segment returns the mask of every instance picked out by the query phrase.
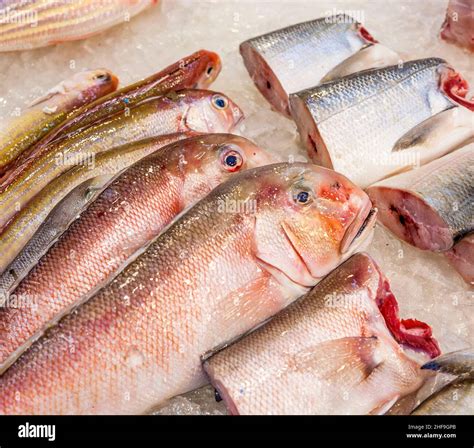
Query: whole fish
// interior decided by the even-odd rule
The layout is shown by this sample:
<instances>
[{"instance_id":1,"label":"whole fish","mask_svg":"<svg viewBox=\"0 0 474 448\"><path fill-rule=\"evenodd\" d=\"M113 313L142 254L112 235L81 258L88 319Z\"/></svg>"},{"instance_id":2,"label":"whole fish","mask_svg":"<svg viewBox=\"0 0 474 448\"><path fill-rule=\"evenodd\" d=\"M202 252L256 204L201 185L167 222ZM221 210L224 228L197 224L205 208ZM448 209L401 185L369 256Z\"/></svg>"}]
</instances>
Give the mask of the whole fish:
<instances>
[{"instance_id":1,"label":"whole fish","mask_svg":"<svg viewBox=\"0 0 474 448\"><path fill-rule=\"evenodd\" d=\"M168 143L175 141L188 134L173 134L170 136L160 137L126 145L99 154L93 159L85 161L52 181L23 208L18 212L5 228L0 237L0 252L2 256L0 260L0 273L8 272L10 263L14 261L57 205L72 192L85 183L98 178L94 183L95 189L105 186L121 172L141 159L157 151ZM84 206L91 201L92 196L87 197L94 192L89 189L83 201ZM65 223L71 223L76 216L69 214L69 216L63 216Z\"/></svg>"},{"instance_id":2,"label":"whole fish","mask_svg":"<svg viewBox=\"0 0 474 448\"><path fill-rule=\"evenodd\" d=\"M0 24L0 52L33 49L68 41L85 39L115 25L126 22L131 18L157 1L155 0L67 0L63 1L43 0L7 0L0 3L0 16L2 20Z\"/></svg>"},{"instance_id":3,"label":"whole fish","mask_svg":"<svg viewBox=\"0 0 474 448\"><path fill-rule=\"evenodd\" d=\"M442 59L431 58L406 62L398 66L362 71L290 96L291 110L302 140L308 151L308 156L316 163L336 170L346 175L357 184L364 187L395 173L430 161L449 152L474 138L473 116L474 102L466 99L467 83Z\"/></svg>"},{"instance_id":4,"label":"whole fish","mask_svg":"<svg viewBox=\"0 0 474 448\"><path fill-rule=\"evenodd\" d=\"M363 26L348 15L340 14L296 24L247 40L240 45L240 51L247 69L258 89L276 110L290 117L288 95L318 85L325 76L331 76L331 70L342 71L341 64L345 64L343 70L347 74L365 68L374 67L373 63L385 65L398 63L398 56L390 50L382 51L380 47L374 60L371 56L375 41ZM359 63L359 57L363 59L362 68Z\"/></svg>"},{"instance_id":5,"label":"whole fish","mask_svg":"<svg viewBox=\"0 0 474 448\"><path fill-rule=\"evenodd\" d=\"M63 81L51 89L43 96L33 101L21 116L8 122L0 131L0 169L14 160L24 151L64 120L71 111L98 98L108 94L116 90L118 83L117 77L109 71L104 69L98 69L76 73L70 78Z\"/></svg>"},{"instance_id":6,"label":"whole fish","mask_svg":"<svg viewBox=\"0 0 474 448\"><path fill-rule=\"evenodd\" d=\"M232 101L222 94L203 90L185 90L170 95L153 98L132 109L129 113L116 115L69 138L52 144L52 147L0 193L0 227L4 230L7 223L36 195L49 183L72 166L81 164L81 161L93 159L95 155L106 150L147 138L179 133L200 133L229 132L243 117L241 110Z\"/></svg>"},{"instance_id":7,"label":"whole fish","mask_svg":"<svg viewBox=\"0 0 474 448\"><path fill-rule=\"evenodd\" d=\"M448 258L450 264L456 269L466 282L473 286L474 286L474 233L469 233L455 244L449 251L445 252L446 257Z\"/></svg>"},{"instance_id":8,"label":"whole fish","mask_svg":"<svg viewBox=\"0 0 474 448\"><path fill-rule=\"evenodd\" d=\"M418 332L425 324L418 323L406 329L397 316L384 314L384 304L391 293L386 280L376 264L368 255L359 252L330 274L305 296L278 314L268 323L204 361L204 367L219 396L223 399L228 410L233 414L383 414L400 398L420 388L425 376L417 364L404 353L397 341L398 336L389 330L394 324L410 334L410 345L423 349L431 354L438 343L424 331Z\"/></svg>"},{"instance_id":9,"label":"whole fish","mask_svg":"<svg viewBox=\"0 0 474 448\"><path fill-rule=\"evenodd\" d=\"M378 217L381 223L401 239L414 246L424 250L445 251L451 249L456 241L474 230L474 145L469 145L422 167L384 180L369 187L367 191L379 211Z\"/></svg>"},{"instance_id":10,"label":"whole fish","mask_svg":"<svg viewBox=\"0 0 474 448\"><path fill-rule=\"evenodd\" d=\"M341 175L330 170L304 163L284 163L265 166L240 173L219 186L173 223L108 285L33 344L0 378L0 413L66 414L141 413L173 396L196 388L205 382L200 356L255 327L305 292L359 247L372 232L373 224L370 201L365 193Z\"/></svg>"},{"instance_id":11,"label":"whole fish","mask_svg":"<svg viewBox=\"0 0 474 448\"><path fill-rule=\"evenodd\" d=\"M207 88L217 77L221 68L220 58L217 54L202 49L182 59L161 71L133 84L124 87L119 90L82 107L75 111L70 112L65 120L47 133L42 139L35 138L32 142L32 147L7 168L3 170L3 175L1 179L1 187L4 188L32 164L36 158L48 151L49 143L60 138L67 138L76 131L95 125L116 114L122 113L127 111L141 102L149 98L165 94L173 90L180 90L190 88Z\"/></svg>"},{"instance_id":12,"label":"whole fish","mask_svg":"<svg viewBox=\"0 0 474 448\"><path fill-rule=\"evenodd\" d=\"M274 159L271 155L244 138L227 134L212 134L184 140L166 147L128 169L110 185L57 242L15 291L13 299L18 303L34 297L34 306L0 309L0 374L28 347L32 340L38 338L52 323L87 299L89 295L102 287L126 265L137 251L156 236L181 211L206 195L213 188L226 179L243 170L272 163Z\"/></svg>"},{"instance_id":13,"label":"whole fish","mask_svg":"<svg viewBox=\"0 0 474 448\"><path fill-rule=\"evenodd\" d=\"M449 0L446 17L441 29L441 38L447 41L467 49L472 52L474 51L474 36L473 32L474 26L474 8L472 0Z\"/></svg>"},{"instance_id":14,"label":"whole fish","mask_svg":"<svg viewBox=\"0 0 474 448\"><path fill-rule=\"evenodd\" d=\"M38 262L41 258L71 224L102 192L119 173L119 169L113 169L103 174L89 179L84 182L67 194L61 190L60 194L63 198L52 210L38 228L32 237L25 243L23 248L0 276L0 306L9 299L10 294ZM144 140L130 145L136 148L129 154L118 154L119 158L132 163L132 157L143 157L148 154L172 143L190 137L185 133L180 133ZM85 175L89 177L79 169L74 169L77 176ZM67 190L67 183L59 180ZM121 152L124 148L116 148Z\"/></svg>"}]
</instances>

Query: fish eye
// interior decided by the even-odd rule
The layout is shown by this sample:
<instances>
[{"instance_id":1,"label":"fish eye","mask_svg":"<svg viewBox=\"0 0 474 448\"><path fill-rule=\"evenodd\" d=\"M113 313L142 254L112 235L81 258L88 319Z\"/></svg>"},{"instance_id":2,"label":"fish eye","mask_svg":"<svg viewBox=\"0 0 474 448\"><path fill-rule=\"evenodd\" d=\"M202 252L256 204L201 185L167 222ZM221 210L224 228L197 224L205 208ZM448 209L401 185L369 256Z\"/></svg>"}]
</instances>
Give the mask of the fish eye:
<instances>
[{"instance_id":1,"label":"fish eye","mask_svg":"<svg viewBox=\"0 0 474 448\"><path fill-rule=\"evenodd\" d=\"M294 196L294 201L299 204L304 205L306 205L310 203L312 199L311 196L310 192L309 192L305 190L299 190Z\"/></svg>"},{"instance_id":2,"label":"fish eye","mask_svg":"<svg viewBox=\"0 0 474 448\"><path fill-rule=\"evenodd\" d=\"M208 76L210 76L214 69L214 68L211 64L207 69L206 73L207 73Z\"/></svg>"},{"instance_id":3,"label":"fish eye","mask_svg":"<svg viewBox=\"0 0 474 448\"><path fill-rule=\"evenodd\" d=\"M228 100L224 97L220 95L214 95L214 97L212 99L212 103L216 109L217 108L219 110L223 110L227 108L228 106Z\"/></svg>"},{"instance_id":4,"label":"fish eye","mask_svg":"<svg viewBox=\"0 0 474 448\"><path fill-rule=\"evenodd\" d=\"M226 171L231 172L235 172L239 170L242 166L244 161L242 156L239 151L231 147L226 147L221 150L220 160L223 166Z\"/></svg>"},{"instance_id":5,"label":"fish eye","mask_svg":"<svg viewBox=\"0 0 474 448\"><path fill-rule=\"evenodd\" d=\"M101 81L109 81L111 78L109 74L107 73L102 73L104 74L99 74L95 76L95 79Z\"/></svg>"}]
</instances>

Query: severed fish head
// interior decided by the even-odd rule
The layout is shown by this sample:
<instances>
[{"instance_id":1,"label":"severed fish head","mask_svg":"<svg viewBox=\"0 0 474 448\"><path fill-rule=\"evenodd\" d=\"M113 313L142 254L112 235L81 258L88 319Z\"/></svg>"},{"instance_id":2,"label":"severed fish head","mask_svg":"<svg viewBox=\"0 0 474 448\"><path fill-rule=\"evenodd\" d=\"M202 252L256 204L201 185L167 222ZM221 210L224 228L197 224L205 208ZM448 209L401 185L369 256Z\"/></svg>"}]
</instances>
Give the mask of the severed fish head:
<instances>
[{"instance_id":1,"label":"severed fish head","mask_svg":"<svg viewBox=\"0 0 474 448\"><path fill-rule=\"evenodd\" d=\"M371 211L371 203L366 193L343 176L331 170L307 163L275 164L272 172L266 171L264 176L258 180L258 188L255 194L257 205L255 237L256 255L263 266L283 282L289 280L293 283L306 288L311 286L337 266L352 253L372 231L374 224L374 215Z\"/></svg>"},{"instance_id":2,"label":"severed fish head","mask_svg":"<svg viewBox=\"0 0 474 448\"><path fill-rule=\"evenodd\" d=\"M223 94L205 90L184 90L177 93L168 94L171 99L182 102L186 105L186 111L183 116L183 125L186 131L206 133L215 133L228 132L235 128L239 122L243 119L244 115L241 109L229 98Z\"/></svg>"}]
</instances>

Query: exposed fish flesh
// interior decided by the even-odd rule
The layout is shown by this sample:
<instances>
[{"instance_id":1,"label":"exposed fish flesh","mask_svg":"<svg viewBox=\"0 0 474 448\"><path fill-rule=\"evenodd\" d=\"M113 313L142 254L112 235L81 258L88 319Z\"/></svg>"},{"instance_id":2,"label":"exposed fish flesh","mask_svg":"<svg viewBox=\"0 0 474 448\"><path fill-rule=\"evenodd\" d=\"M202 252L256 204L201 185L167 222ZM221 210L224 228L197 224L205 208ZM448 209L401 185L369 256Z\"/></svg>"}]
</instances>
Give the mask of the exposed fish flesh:
<instances>
[{"instance_id":1,"label":"exposed fish flesh","mask_svg":"<svg viewBox=\"0 0 474 448\"><path fill-rule=\"evenodd\" d=\"M325 76L335 76L337 72L352 73L359 70L381 65L391 65L398 62L398 55L383 46L374 51L378 54L371 56L375 41L363 26L348 15L341 14L321 18L287 27L247 40L240 45L240 51L247 69L258 89L276 110L290 117L288 95L318 85ZM329 74L336 68L335 74Z\"/></svg>"},{"instance_id":2,"label":"exposed fish flesh","mask_svg":"<svg viewBox=\"0 0 474 448\"><path fill-rule=\"evenodd\" d=\"M381 223L401 239L414 246L424 250L445 251L451 249L456 241L474 230L474 145L469 145L422 167L384 180L368 188L367 192L379 211L378 217Z\"/></svg>"},{"instance_id":3,"label":"exposed fish flesh","mask_svg":"<svg viewBox=\"0 0 474 448\"><path fill-rule=\"evenodd\" d=\"M104 69L99 69L76 73L70 78L63 81L51 89L43 96L31 103L21 116L10 121L0 131L0 169L14 160L24 151L41 138L57 125L65 120L68 114L79 107L116 90L118 83L117 77L109 71Z\"/></svg>"},{"instance_id":4,"label":"exposed fish flesh","mask_svg":"<svg viewBox=\"0 0 474 448\"><path fill-rule=\"evenodd\" d=\"M385 412L401 397L417 390L423 383L425 375L416 363L405 354L398 343L400 330L408 337L405 341L408 345L423 349L432 355L439 350L433 336L425 332L427 325L411 320L409 327L395 315L387 311L387 303L396 304L386 280L373 260L365 254L359 252L323 280L308 294L275 316L271 321L237 342L204 361L204 369L231 414L380 414Z\"/></svg>"},{"instance_id":5,"label":"exposed fish flesh","mask_svg":"<svg viewBox=\"0 0 474 448\"><path fill-rule=\"evenodd\" d=\"M464 237L453 246L453 248L445 253L451 265L456 269L466 282L473 286L474 286L474 233L470 233Z\"/></svg>"},{"instance_id":6,"label":"exposed fish flesh","mask_svg":"<svg viewBox=\"0 0 474 448\"><path fill-rule=\"evenodd\" d=\"M441 29L441 38L447 41L465 48L471 51L474 51L474 35L473 31L474 27L474 6L472 0L449 0L446 17Z\"/></svg>"},{"instance_id":7,"label":"exposed fish flesh","mask_svg":"<svg viewBox=\"0 0 474 448\"><path fill-rule=\"evenodd\" d=\"M275 162L270 154L242 137L225 134L212 134L184 140L166 147L128 169L106 189L57 242L16 290L13 299L24 306L0 309L0 373L52 324L103 286L127 264L138 250L155 237L181 211L206 195L213 188L231 176L243 170ZM35 303L31 307L27 305L28 298L34 298Z\"/></svg>"},{"instance_id":8,"label":"exposed fish flesh","mask_svg":"<svg viewBox=\"0 0 474 448\"><path fill-rule=\"evenodd\" d=\"M84 39L113 26L125 22L151 5L157 0L83 0L64 1L42 0L9 0L0 2L0 52L32 49L67 41Z\"/></svg>"},{"instance_id":9,"label":"exposed fish flesh","mask_svg":"<svg viewBox=\"0 0 474 448\"><path fill-rule=\"evenodd\" d=\"M0 226L4 229L7 223L37 194L50 182L69 169L71 165L79 165L81 161L93 159L95 155L106 150L143 139L178 133L200 133L229 132L243 117L242 110L223 94L202 90L184 90L177 93L153 98L132 109L129 113L116 115L101 123L55 144L43 156L36 159L32 165L0 193Z\"/></svg>"},{"instance_id":10,"label":"exposed fish flesh","mask_svg":"<svg viewBox=\"0 0 474 448\"><path fill-rule=\"evenodd\" d=\"M372 206L366 194L340 174L311 164L287 163L266 166L240 173L216 188L176 221L107 286L41 338L0 377L0 413L66 414L141 413L173 396L194 389L205 382L200 359L202 354L234 339L267 319L306 291L360 246L372 231L373 221L366 223Z\"/></svg>"},{"instance_id":11,"label":"exposed fish flesh","mask_svg":"<svg viewBox=\"0 0 474 448\"><path fill-rule=\"evenodd\" d=\"M99 154L92 160L88 160L74 167L45 186L23 209L18 212L5 228L0 237L0 252L2 256L0 260L0 273L8 272L9 266L21 252L57 205L72 192L86 182L99 178L93 183L96 189L106 185L121 172L141 159L157 151L168 143L178 140L187 134L174 134L170 136L160 137L126 145ZM85 207L89 201L89 196L94 192L89 189L83 201ZM63 216L65 222L72 222L75 215Z\"/></svg>"},{"instance_id":12,"label":"exposed fish flesh","mask_svg":"<svg viewBox=\"0 0 474 448\"><path fill-rule=\"evenodd\" d=\"M84 106L68 115L67 119L53 129L28 151L16 160L13 166L3 173L1 184L3 188L30 166L36 158L48 151L48 144L61 138L67 138L75 132L97 124L116 114L123 113L145 100L157 96L165 94L173 90L180 90L190 88L207 88L217 77L221 68L220 58L217 54L202 49L182 59L161 71L135 83L122 88L117 91Z\"/></svg>"},{"instance_id":13,"label":"exposed fish flesh","mask_svg":"<svg viewBox=\"0 0 474 448\"><path fill-rule=\"evenodd\" d=\"M467 83L442 59L430 58L406 62L399 66L368 70L345 77L290 96L291 109L302 140L308 151L308 156L316 163L336 170L344 174L357 184L364 187L395 173L426 163L449 152L474 138L473 116L474 102L466 99Z\"/></svg>"}]
</instances>

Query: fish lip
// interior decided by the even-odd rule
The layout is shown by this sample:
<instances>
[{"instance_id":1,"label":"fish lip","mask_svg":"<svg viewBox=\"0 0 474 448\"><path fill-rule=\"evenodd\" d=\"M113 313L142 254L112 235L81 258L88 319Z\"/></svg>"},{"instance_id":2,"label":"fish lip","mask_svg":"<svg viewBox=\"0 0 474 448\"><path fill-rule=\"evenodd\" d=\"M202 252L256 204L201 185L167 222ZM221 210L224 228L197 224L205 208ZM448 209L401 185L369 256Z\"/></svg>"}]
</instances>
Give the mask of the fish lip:
<instances>
[{"instance_id":1,"label":"fish lip","mask_svg":"<svg viewBox=\"0 0 474 448\"><path fill-rule=\"evenodd\" d=\"M238 105L234 103L232 106L233 107L232 112L234 123L232 127L232 129L236 129L243 121L245 119L245 115L243 111Z\"/></svg>"},{"instance_id":2,"label":"fish lip","mask_svg":"<svg viewBox=\"0 0 474 448\"><path fill-rule=\"evenodd\" d=\"M378 209L372 206L372 203L369 201L346 231L346 233L341 244L341 254L345 254L359 242L356 241L362 242L363 238L360 237L367 233L374 227L376 220ZM352 236L356 228L357 230L354 236Z\"/></svg>"}]
</instances>

